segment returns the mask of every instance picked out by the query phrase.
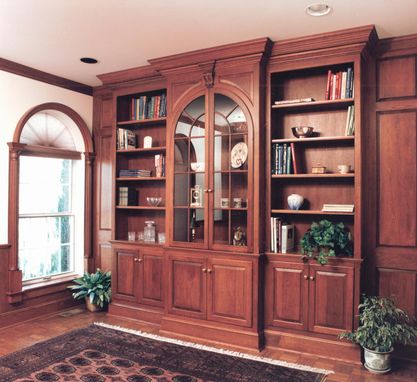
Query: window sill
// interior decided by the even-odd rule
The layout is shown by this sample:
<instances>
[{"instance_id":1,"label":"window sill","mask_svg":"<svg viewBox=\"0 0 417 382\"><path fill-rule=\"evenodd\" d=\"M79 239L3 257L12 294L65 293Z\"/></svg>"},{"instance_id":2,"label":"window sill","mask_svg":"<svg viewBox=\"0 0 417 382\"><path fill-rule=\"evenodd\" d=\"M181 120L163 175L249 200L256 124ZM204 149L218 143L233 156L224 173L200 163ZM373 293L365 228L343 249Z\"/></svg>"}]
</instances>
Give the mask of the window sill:
<instances>
[{"instance_id":1,"label":"window sill","mask_svg":"<svg viewBox=\"0 0 417 382\"><path fill-rule=\"evenodd\" d=\"M54 278L50 280L41 281L37 282L29 283L23 286L22 290L24 293L33 291L34 290L44 289L49 287L53 287L68 283L73 281L75 278L80 277L80 275L73 273L75 274L71 274L61 277Z\"/></svg>"}]
</instances>

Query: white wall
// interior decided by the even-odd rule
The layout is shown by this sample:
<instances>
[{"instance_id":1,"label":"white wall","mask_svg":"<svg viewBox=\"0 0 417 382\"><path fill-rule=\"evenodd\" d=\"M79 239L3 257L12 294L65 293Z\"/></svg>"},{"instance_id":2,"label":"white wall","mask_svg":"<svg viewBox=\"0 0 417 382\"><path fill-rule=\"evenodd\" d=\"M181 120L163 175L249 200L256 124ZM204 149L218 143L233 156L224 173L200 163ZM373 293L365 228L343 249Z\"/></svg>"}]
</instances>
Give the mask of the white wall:
<instances>
[{"instance_id":1,"label":"white wall","mask_svg":"<svg viewBox=\"0 0 417 382\"><path fill-rule=\"evenodd\" d=\"M0 244L4 244L8 241L7 237L8 233L7 221L8 213L8 149L7 142L11 142L17 123L24 113L33 107L40 104L48 102L56 102L61 103L75 110L83 119L91 131L92 127L93 97L37 81L5 72L0 70Z\"/></svg>"}]
</instances>

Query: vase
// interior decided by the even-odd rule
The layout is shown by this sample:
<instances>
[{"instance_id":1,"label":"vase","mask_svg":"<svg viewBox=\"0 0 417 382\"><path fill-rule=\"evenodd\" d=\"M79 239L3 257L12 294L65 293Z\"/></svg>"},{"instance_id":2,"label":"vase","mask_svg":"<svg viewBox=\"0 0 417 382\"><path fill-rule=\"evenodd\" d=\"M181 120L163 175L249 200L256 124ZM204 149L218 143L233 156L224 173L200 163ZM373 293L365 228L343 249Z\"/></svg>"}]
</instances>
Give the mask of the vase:
<instances>
[{"instance_id":1,"label":"vase","mask_svg":"<svg viewBox=\"0 0 417 382\"><path fill-rule=\"evenodd\" d=\"M91 312L95 312L103 310L100 307L95 304L91 303L89 298L87 297L85 298L86 306L87 310Z\"/></svg>"},{"instance_id":2,"label":"vase","mask_svg":"<svg viewBox=\"0 0 417 382\"><path fill-rule=\"evenodd\" d=\"M385 374L391 370L391 354L393 351L393 347L387 352L379 352L371 350L364 348L364 355L365 363L364 365L366 369L373 373L381 374Z\"/></svg>"},{"instance_id":3,"label":"vase","mask_svg":"<svg viewBox=\"0 0 417 382\"><path fill-rule=\"evenodd\" d=\"M288 205L291 210L299 210L301 207L304 201L304 197L298 194L290 194L287 199Z\"/></svg>"}]
</instances>

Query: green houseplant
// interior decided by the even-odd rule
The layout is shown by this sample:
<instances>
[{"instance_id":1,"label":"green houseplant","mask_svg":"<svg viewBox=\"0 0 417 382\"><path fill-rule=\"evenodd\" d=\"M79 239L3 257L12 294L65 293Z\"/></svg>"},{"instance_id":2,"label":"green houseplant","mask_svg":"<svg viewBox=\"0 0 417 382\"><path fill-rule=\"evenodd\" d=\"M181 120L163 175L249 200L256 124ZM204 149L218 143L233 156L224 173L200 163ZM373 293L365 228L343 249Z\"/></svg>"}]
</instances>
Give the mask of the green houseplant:
<instances>
[{"instance_id":1,"label":"green houseplant","mask_svg":"<svg viewBox=\"0 0 417 382\"><path fill-rule=\"evenodd\" d=\"M85 272L83 276L73 280L76 285L69 286L68 288L74 291L72 295L75 299L85 299L87 308L89 311L94 311L100 310L111 301L111 271L105 273L98 268L95 273L91 273Z\"/></svg>"},{"instance_id":2,"label":"green houseplant","mask_svg":"<svg viewBox=\"0 0 417 382\"><path fill-rule=\"evenodd\" d=\"M339 335L340 338L344 338L362 346L364 349L365 367L372 372L379 373L385 373L390 371L390 366L391 354L395 343L409 344L414 343L417 339L417 328L410 325L410 317L402 310L397 308L392 300L388 298L373 296L363 296L363 301L359 306L359 326L354 332L346 332Z\"/></svg>"},{"instance_id":3,"label":"green houseplant","mask_svg":"<svg viewBox=\"0 0 417 382\"><path fill-rule=\"evenodd\" d=\"M316 258L319 263L323 265L327 263L329 257L333 257L342 254L346 256L352 256L353 252L351 234L346 229L343 223L333 223L327 220L320 220L322 221L312 223L310 229L305 233L300 241L302 252L307 256Z\"/></svg>"}]
</instances>

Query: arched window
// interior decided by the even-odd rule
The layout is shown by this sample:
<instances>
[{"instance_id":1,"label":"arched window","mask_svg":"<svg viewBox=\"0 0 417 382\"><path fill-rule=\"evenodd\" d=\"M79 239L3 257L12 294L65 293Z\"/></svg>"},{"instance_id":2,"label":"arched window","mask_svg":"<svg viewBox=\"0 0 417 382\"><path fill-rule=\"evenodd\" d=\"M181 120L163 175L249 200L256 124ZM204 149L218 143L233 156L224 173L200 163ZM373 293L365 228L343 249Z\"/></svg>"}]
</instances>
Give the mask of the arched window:
<instances>
[{"instance_id":1,"label":"arched window","mask_svg":"<svg viewBox=\"0 0 417 382\"><path fill-rule=\"evenodd\" d=\"M9 302L21 302L23 289L68 280L84 271L84 266L90 264L91 254L91 197L93 150L91 136L85 123L75 111L61 104L49 103L35 107L25 114L19 122L14 135L13 142L9 143L10 160L9 175L9 240L11 247L9 258Z\"/></svg>"}]
</instances>

